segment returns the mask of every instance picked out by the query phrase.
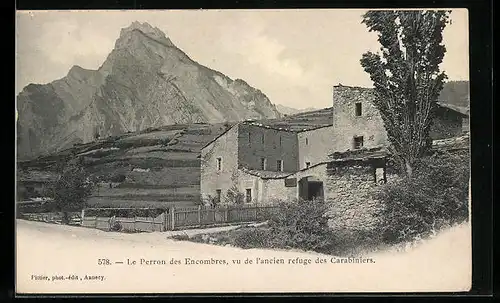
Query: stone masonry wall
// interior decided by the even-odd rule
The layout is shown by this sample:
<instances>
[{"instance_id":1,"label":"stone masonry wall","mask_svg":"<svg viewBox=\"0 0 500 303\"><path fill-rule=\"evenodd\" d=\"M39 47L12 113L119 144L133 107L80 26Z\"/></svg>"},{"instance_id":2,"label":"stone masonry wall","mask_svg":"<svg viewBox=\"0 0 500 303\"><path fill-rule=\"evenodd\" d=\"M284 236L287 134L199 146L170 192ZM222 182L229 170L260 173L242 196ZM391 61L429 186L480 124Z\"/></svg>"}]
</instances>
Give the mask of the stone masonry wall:
<instances>
[{"instance_id":1,"label":"stone masonry wall","mask_svg":"<svg viewBox=\"0 0 500 303\"><path fill-rule=\"evenodd\" d=\"M296 134L291 132L272 129L251 125L239 124L239 136L238 138L240 147L238 156L240 165L250 169L261 170L261 158L263 157L267 160L266 170L277 171L277 160L283 160L283 171L288 172L293 172L298 170L298 147ZM264 143L261 142L264 135Z\"/></svg>"},{"instance_id":2,"label":"stone masonry wall","mask_svg":"<svg viewBox=\"0 0 500 303\"><path fill-rule=\"evenodd\" d=\"M374 168L370 166L353 165L355 166L337 167L335 172L327 176L325 187L325 196L326 200L331 206L331 214L334 218L330 221L332 228L349 232L369 231L377 226L378 222L377 214L382 210L383 206L381 202L374 199L372 196L378 186L374 177Z\"/></svg>"},{"instance_id":3,"label":"stone masonry wall","mask_svg":"<svg viewBox=\"0 0 500 303\"><path fill-rule=\"evenodd\" d=\"M206 147L201 152L201 176L200 187L202 199L206 200L209 195L215 197L217 189L221 189L221 201L226 194L228 190L233 184L233 175L237 172L238 160L237 156L238 154L238 131L237 127L234 127L226 133ZM220 172L217 168L217 158L222 157L222 166Z\"/></svg>"},{"instance_id":4,"label":"stone masonry wall","mask_svg":"<svg viewBox=\"0 0 500 303\"><path fill-rule=\"evenodd\" d=\"M349 149L353 149L353 136L363 136L364 146L368 148L388 144L387 133L384 126L383 121L378 110L373 103L374 97L374 89L368 88L341 86L334 86L333 91L333 125L331 135L333 141L334 151L344 151ZM436 113L430 132L430 137L433 139L449 138L461 135L463 131L467 131L468 118L463 118L455 112L441 107ZM361 116L356 116L356 103L361 103L362 108L362 112Z\"/></svg>"},{"instance_id":5,"label":"stone masonry wall","mask_svg":"<svg viewBox=\"0 0 500 303\"><path fill-rule=\"evenodd\" d=\"M299 152L298 156L299 160L299 169L303 169L306 168L306 162L310 162L311 166L324 161L328 161L328 156L334 149L332 137L333 130L333 126L329 126L308 131L298 132L298 146Z\"/></svg>"},{"instance_id":6,"label":"stone masonry wall","mask_svg":"<svg viewBox=\"0 0 500 303\"><path fill-rule=\"evenodd\" d=\"M374 95L372 89L367 88L340 86L333 87L333 123L331 135L333 145L336 151L344 151L353 149L353 136L363 136L364 146L368 148L387 144L387 136L383 122L377 109L373 104ZM362 104L362 112L361 116L356 116L355 109L358 102Z\"/></svg>"},{"instance_id":7,"label":"stone masonry wall","mask_svg":"<svg viewBox=\"0 0 500 303\"><path fill-rule=\"evenodd\" d=\"M297 192L297 187L285 187L285 179L264 179L262 183L263 183L263 200L258 204L267 205L274 204L280 201L290 201L296 198Z\"/></svg>"}]
</instances>

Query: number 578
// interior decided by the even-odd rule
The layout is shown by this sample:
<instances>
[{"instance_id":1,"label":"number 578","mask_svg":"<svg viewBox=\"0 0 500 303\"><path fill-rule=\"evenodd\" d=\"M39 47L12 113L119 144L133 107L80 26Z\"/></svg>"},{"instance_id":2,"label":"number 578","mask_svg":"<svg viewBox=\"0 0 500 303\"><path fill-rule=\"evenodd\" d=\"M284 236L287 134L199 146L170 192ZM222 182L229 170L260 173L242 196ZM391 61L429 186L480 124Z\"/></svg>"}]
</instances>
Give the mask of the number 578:
<instances>
[{"instance_id":1,"label":"number 578","mask_svg":"<svg viewBox=\"0 0 500 303\"><path fill-rule=\"evenodd\" d=\"M98 259L98 265L110 265L111 263L109 259Z\"/></svg>"}]
</instances>

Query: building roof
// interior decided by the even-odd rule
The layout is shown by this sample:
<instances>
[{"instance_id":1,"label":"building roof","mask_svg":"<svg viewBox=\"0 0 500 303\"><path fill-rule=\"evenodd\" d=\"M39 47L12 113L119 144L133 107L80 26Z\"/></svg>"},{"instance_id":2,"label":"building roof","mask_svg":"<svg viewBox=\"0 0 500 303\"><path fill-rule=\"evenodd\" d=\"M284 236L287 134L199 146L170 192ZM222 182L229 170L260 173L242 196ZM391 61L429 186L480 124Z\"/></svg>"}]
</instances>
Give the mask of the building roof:
<instances>
[{"instance_id":1,"label":"building roof","mask_svg":"<svg viewBox=\"0 0 500 303\"><path fill-rule=\"evenodd\" d=\"M240 168L240 170L251 175L253 175L259 177L263 179L278 179L285 178L295 173L296 172L283 172L275 171L255 170L246 168L242 167L244 168Z\"/></svg>"},{"instance_id":2,"label":"building roof","mask_svg":"<svg viewBox=\"0 0 500 303\"><path fill-rule=\"evenodd\" d=\"M310 166L311 167L301 169L297 171L293 172L285 172L271 171L257 170L253 170L246 168L240 168L240 170L251 175L253 175L259 177L263 179L283 179L294 175L300 172L306 171L314 168L321 165L325 165L331 161L323 161Z\"/></svg>"},{"instance_id":3,"label":"building roof","mask_svg":"<svg viewBox=\"0 0 500 303\"><path fill-rule=\"evenodd\" d=\"M224 135L229 131L241 123L236 123L236 124L228 128L220 134L204 145L202 146L201 150L205 148L217 140Z\"/></svg>"},{"instance_id":4,"label":"building roof","mask_svg":"<svg viewBox=\"0 0 500 303\"><path fill-rule=\"evenodd\" d=\"M452 104L440 102L438 102L438 106L454 111L460 114L465 116L469 116L469 108L465 107L459 106Z\"/></svg>"},{"instance_id":5,"label":"building roof","mask_svg":"<svg viewBox=\"0 0 500 303\"><path fill-rule=\"evenodd\" d=\"M469 135L463 135L463 136L451 138L441 139L437 140L433 140L432 147L433 150L449 150L466 149L470 147L469 140Z\"/></svg>"},{"instance_id":6,"label":"building roof","mask_svg":"<svg viewBox=\"0 0 500 303\"><path fill-rule=\"evenodd\" d=\"M335 152L329 155L330 161L336 161L365 160L378 158L382 158L390 154L387 148L383 146L377 146L379 147L357 149L355 150L348 150L340 152ZM465 136L435 140L434 139L431 148L433 151L448 150L454 150L465 149L469 148L469 135L463 135Z\"/></svg>"},{"instance_id":7,"label":"building roof","mask_svg":"<svg viewBox=\"0 0 500 303\"><path fill-rule=\"evenodd\" d=\"M258 121L260 122L250 120L248 121L249 120L241 122L241 124L255 126L263 128L276 130L281 131L290 132L294 132L294 131L288 128L281 127L277 127L271 123L266 123L266 121Z\"/></svg>"},{"instance_id":8,"label":"building roof","mask_svg":"<svg viewBox=\"0 0 500 303\"><path fill-rule=\"evenodd\" d=\"M252 120L248 120L246 121L238 122L231 127L227 129L223 132L210 141L204 145L201 149L205 148L223 136L230 130L239 125L247 125L254 126L267 129L271 129L281 131L289 132L293 133L297 133L297 131L295 131L285 128L280 127L276 127L271 124L266 124L259 122L257 122Z\"/></svg>"},{"instance_id":9,"label":"building roof","mask_svg":"<svg viewBox=\"0 0 500 303\"><path fill-rule=\"evenodd\" d=\"M331 161L341 161L360 160L364 160L378 158L382 158L388 155L388 152L386 148L382 146L370 148L365 148L353 150L348 150L341 152L335 152L329 155Z\"/></svg>"},{"instance_id":10,"label":"building roof","mask_svg":"<svg viewBox=\"0 0 500 303\"><path fill-rule=\"evenodd\" d=\"M307 131L312 131L324 128L331 127L334 125L332 124L327 124L329 125L324 125L308 129L297 130L296 132L298 133L309 132Z\"/></svg>"}]
</instances>

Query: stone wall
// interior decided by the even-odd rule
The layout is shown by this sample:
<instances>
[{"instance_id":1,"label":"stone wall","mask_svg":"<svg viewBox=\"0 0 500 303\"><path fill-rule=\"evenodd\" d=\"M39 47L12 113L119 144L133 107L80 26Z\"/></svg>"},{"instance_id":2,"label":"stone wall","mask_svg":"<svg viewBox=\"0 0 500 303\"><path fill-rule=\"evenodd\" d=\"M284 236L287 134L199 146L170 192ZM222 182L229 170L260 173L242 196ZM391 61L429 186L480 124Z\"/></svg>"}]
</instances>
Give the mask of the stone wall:
<instances>
[{"instance_id":1,"label":"stone wall","mask_svg":"<svg viewBox=\"0 0 500 303\"><path fill-rule=\"evenodd\" d=\"M349 149L353 149L353 136L363 136L364 146L369 148L388 144L387 134L380 113L373 103L375 97L373 89L369 88L342 86L334 86L333 91L333 125L331 135L333 142L334 151L344 151ZM452 138L450 137L460 136L463 132L468 130L468 118L464 118L461 114L444 107L438 107L430 132L430 137L433 139ZM356 116L356 103L361 103L362 112L360 116Z\"/></svg>"},{"instance_id":2,"label":"stone wall","mask_svg":"<svg viewBox=\"0 0 500 303\"><path fill-rule=\"evenodd\" d=\"M372 89L358 87L336 86L333 89L333 123L331 135L333 145L336 151L343 151L353 149L353 138L356 136L363 136L363 146L369 148L387 144L387 134L378 110L373 104L374 95ZM356 103L361 103L361 110L362 112L360 116L356 116Z\"/></svg>"},{"instance_id":3,"label":"stone wall","mask_svg":"<svg viewBox=\"0 0 500 303\"><path fill-rule=\"evenodd\" d=\"M238 169L237 176L238 180L237 185L239 192L245 195L247 189L250 189L252 198L251 204L255 204L260 201L261 191L261 187L262 187L260 178L256 176L252 175Z\"/></svg>"},{"instance_id":4,"label":"stone wall","mask_svg":"<svg viewBox=\"0 0 500 303\"><path fill-rule=\"evenodd\" d=\"M279 179L266 179L262 180L263 187L262 188L263 193L263 197L259 204L266 205L274 204L280 201L290 201L296 198L297 192L297 187L286 187L284 177Z\"/></svg>"},{"instance_id":5,"label":"stone wall","mask_svg":"<svg viewBox=\"0 0 500 303\"><path fill-rule=\"evenodd\" d=\"M200 187L202 199L206 200L209 195L215 197L217 188L221 190L221 200L226 194L228 189L232 187L234 183L234 176L237 172L238 162L238 127L233 127L219 138L201 150L201 176ZM221 170L217 170L217 159L219 156L222 160Z\"/></svg>"},{"instance_id":6,"label":"stone wall","mask_svg":"<svg viewBox=\"0 0 500 303\"><path fill-rule=\"evenodd\" d=\"M303 131L298 133L298 149L299 169L303 169L306 168L306 162L310 162L311 166L324 161L328 161L328 156L334 149L332 137L333 130L333 126L329 126L307 131Z\"/></svg>"},{"instance_id":7,"label":"stone wall","mask_svg":"<svg viewBox=\"0 0 500 303\"><path fill-rule=\"evenodd\" d=\"M379 220L377 216L383 208L383 204L372 197L380 185L375 182L374 169L371 164L354 164L345 166L337 166L334 170L330 170L325 182L325 199L331 206L331 211L330 213L333 217L330 223L333 228L342 231L355 233L358 232L369 231L376 228ZM394 179L390 177L387 179Z\"/></svg>"},{"instance_id":8,"label":"stone wall","mask_svg":"<svg viewBox=\"0 0 500 303\"><path fill-rule=\"evenodd\" d=\"M266 170L277 171L277 160L283 160L283 171L288 172L293 172L298 170L298 147L296 134L288 131L243 124L238 125L238 138L240 147L238 156L240 165L250 169L261 170L261 158L265 158L267 162ZM264 135L264 143L261 141Z\"/></svg>"}]
</instances>

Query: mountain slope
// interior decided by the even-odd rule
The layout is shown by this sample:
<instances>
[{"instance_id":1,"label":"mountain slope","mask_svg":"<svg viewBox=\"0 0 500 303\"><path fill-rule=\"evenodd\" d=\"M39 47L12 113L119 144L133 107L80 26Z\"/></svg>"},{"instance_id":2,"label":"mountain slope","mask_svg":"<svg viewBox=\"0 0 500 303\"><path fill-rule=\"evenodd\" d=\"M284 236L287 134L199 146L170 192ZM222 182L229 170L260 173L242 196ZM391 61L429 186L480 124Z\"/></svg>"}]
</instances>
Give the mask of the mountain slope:
<instances>
[{"instance_id":1,"label":"mountain slope","mask_svg":"<svg viewBox=\"0 0 500 303\"><path fill-rule=\"evenodd\" d=\"M265 95L242 80L233 80L222 74L201 65L191 59L171 42L164 33L146 23L133 22L129 27L122 30L113 50L98 70L88 70L74 65L66 77L44 85L29 84L17 97L19 118L18 123L18 158L27 158L67 148L76 143L84 143L94 140L96 134L103 137L169 124L206 122L211 123L249 119L278 118L280 114Z\"/></svg>"},{"instance_id":2,"label":"mountain slope","mask_svg":"<svg viewBox=\"0 0 500 303\"><path fill-rule=\"evenodd\" d=\"M292 115L301 113L314 111L318 109L316 108L311 107L303 109L298 109L282 105L278 104L276 104L276 108L281 114L288 115Z\"/></svg>"}]
</instances>

